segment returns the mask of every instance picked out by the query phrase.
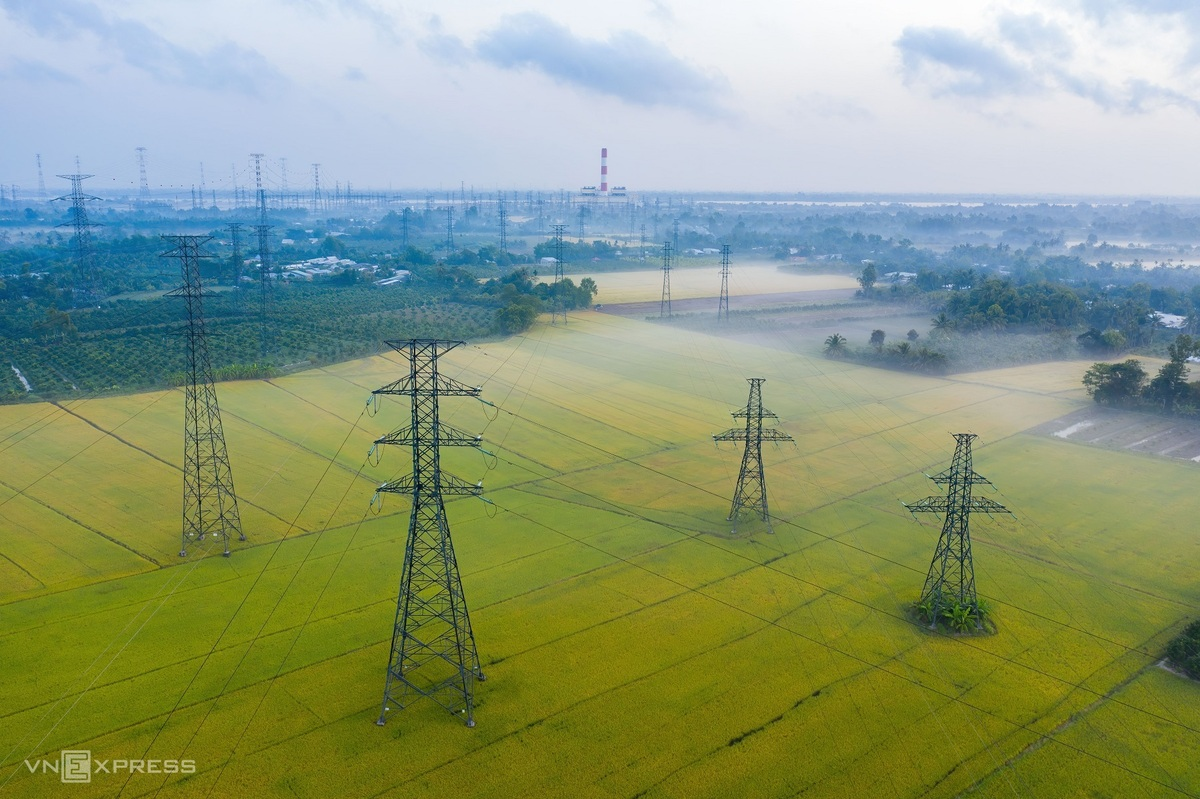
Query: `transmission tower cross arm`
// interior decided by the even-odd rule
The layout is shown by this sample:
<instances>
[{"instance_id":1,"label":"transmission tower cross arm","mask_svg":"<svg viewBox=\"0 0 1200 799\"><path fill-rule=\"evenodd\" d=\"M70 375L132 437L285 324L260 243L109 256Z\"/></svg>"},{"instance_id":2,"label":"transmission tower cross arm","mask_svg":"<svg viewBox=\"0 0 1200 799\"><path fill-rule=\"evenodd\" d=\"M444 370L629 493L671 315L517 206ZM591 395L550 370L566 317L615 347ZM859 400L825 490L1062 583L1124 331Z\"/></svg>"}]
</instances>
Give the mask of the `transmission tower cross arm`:
<instances>
[{"instance_id":1,"label":"transmission tower cross arm","mask_svg":"<svg viewBox=\"0 0 1200 799\"><path fill-rule=\"evenodd\" d=\"M902 503L911 513L924 512L930 512L944 515L952 509L961 509L970 512L982 512L988 514L1005 514L1014 515L1005 506L990 499L973 497L964 504L951 497L931 496L913 503Z\"/></svg>"},{"instance_id":2,"label":"transmission tower cross arm","mask_svg":"<svg viewBox=\"0 0 1200 799\"><path fill-rule=\"evenodd\" d=\"M463 446L480 447L484 438L480 435L473 435L463 432L443 423L439 423L437 431L436 443L440 446ZM415 436L412 426L406 426L373 441L374 445L388 444L412 446L418 440L424 442L426 438Z\"/></svg>"},{"instance_id":3,"label":"transmission tower cross arm","mask_svg":"<svg viewBox=\"0 0 1200 799\"><path fill-rule=\"evenodd\" d=\"M443 495L470 496L481 496L483 492L483 487L481 483L472 484L443 472L438 475L438 492ZM432 490L430 486L410 475L382 484L375 490L379 493L391 493L411 495L418 491L427 491Z\"/></svg>"},{"instance_id":4,"label":"transmission tower cross arm","mask_svg":"<svg viewBox=\"0 0 1200 799\"><path fill-rule=\"evenodd\" d=\"M435 392L439 396L463 396L478 397L482 392L482 387L472 387L448 377L437 375L434 389L420 389L416 388L411 377L404 377L392 383L372 391L372 395L404 395L411 396L415 393L429 394Z\"/></svg>"},{"instance_id":5,"label":"transmission tower cross arm","mask_svg":"<svg viewBox=\"0 0 1200 799\"><path fill-rule=\"evenodd\" d=\"M756 410L746 407L737 411L731 412L731 416L736 419L753 418L760 418L766 420L778 420L779 418L776 414L766 409Z\"/></svg>"},{"instance_id":6,"label":"transmission tower cross arm","mask_svg":"<svg viewBox=\"0 0 1200 799\"><path fill-rule=\"evenodd\" d=\"M912 503L901 503L911 514L915 514L919 512L929 512L945 515L953 505L952 501L946 497L935 496L931 496Z\"/></svg>"},{"instance_id":7,"label":"transmission tower cross arm","mask_svg":"<svg viewBox=\"0 0 1200 799\"><path fill-rule=\"evenodd\" d=\"M937 485L947 485L954 479L954 468L953 467L935 475L925 475ZM990 486L994 485L991 481L976 472L972 471L968 474L961 477L962 481L966 483L975 484L982 484Z\"/></svg>"},{"instance_id":8,"label":"transmission tower cross arm","mask_svg":"<svg viewBox=\"0 0 1200 799\"><path fill-rule=\"evenodd\" d=\"M793 442L794 438L790 434L771 428L760 430L755 430L748 433L745 428L733 428L722 433L713 435L714 441L745 441L755 439L762 441L771 441L778 442L782 441Z\"/></svg>"}]
</instances>

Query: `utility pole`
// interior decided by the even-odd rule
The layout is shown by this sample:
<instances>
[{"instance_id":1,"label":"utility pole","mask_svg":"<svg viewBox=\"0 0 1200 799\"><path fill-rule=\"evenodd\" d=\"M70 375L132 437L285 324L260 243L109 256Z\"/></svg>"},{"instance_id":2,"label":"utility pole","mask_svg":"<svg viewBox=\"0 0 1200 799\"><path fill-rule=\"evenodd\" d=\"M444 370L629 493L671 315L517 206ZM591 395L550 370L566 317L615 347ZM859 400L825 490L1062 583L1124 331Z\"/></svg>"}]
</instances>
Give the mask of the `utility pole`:
<instances>
[{"instance_id":1,"label":"utility pole","mask_svg":"<svg viewBox=\"0 0 1200 799\"><path fill-rule=\"evenodd\" d=\"M660 318L668 318L672 315L671 310L671 294L670 277L672 253L672 247L670 242L664 242L662 250L662 264L663 280L662 293L660 303Z\"/></svg>"},{"instance_id":2,"label":"utility pole","mask_svg":"<svg viewBox=\"0 0 1200 799\"><path fill-rule=\"evenodd\" d=\"M554 281L551 286L552 298L552 325L556 324L560 315L564 325L568 323L563 298L561 294L561 285L563 278L563 271L564 249L563 235L567 226L563 224L554 224L555 262L555 272Z\"/></svg>"},{"instance_id":3,"label":"utility pole","mask_svg":"<svg viewBox=\"0 0 1200 799\"><path fill-rule=\"evenodd\" d=\"M762 405L761 388L764 378L748 378L750 389L747 406L731 415L736 419L745 419L745 426L733 428L713 436L714 442L729 441L745 441L745 447L729 518L734 524L734 533L740 512L750 508L766 523L768 532L773 532L770 520L761 449L762 441L794 441L790 435L776 429L763 427L764 420L778 421L778 417Z\"/></svg>"},{"instance_id":4,"label":"utility pole","mask_svg":"<svg viewBox=\"0 0 1200 799\"><path fill-rule=\"evenodd\" d=\"M99 225L90 222L86 210L86 203L100 198L83 193L81 184L84 179L94 177L89 174L72 174L56 176L70 181L72 186L71 194L54 199L71 202L70 221L56 226L61 227L71 226L73 229L79 282L85 294L96 289L97 278L90 229Z\"/></svg>"},{"instance_id":5,"label":"utility pole","mask_svg":"<svg viewBox=\"0 0 1200 799\"><path fill-rule=\"evenodd\" d=\"M730 245L724 244L721 248L721 282L717 320L721 321L723 312L725 321L728 322L729 318L729 307L728 284L730 269Z\"/></svg>"},{"instance_id":6,"label":"utility pole","mask_svg":"<svg viewBox=\"0 0 1200 799\"><path fill-rule=\"evenodd\" d=\"M946 497L931 496L905 507L912 513L929 512L941 514L944 519L942 529L917 607L919 614L934 627L943 619L960 632L982 627L983 618L976 592L969 528L970 513L979 510L990 515L996 513L1012 513L1006 507L989 499L972 496L972 485L983 484L991 486L991 482L974 471L972 465L971 441L978 436L971 433L955 433L956 447L950 469L929 478L937 485L947 487Z\"/></svg>"},{"instance_id":7,"label":"utility pole","mask_svg":"<svg viewBox=\"0 0 1200 799\"><path fill-rule=\"evenodd\" d=\"M162 256L180 259L184 285L168 294L185 298L188 319L187 338L187 368L184 387L185 401L183 524L180 557L186 557L189 543L201 541L210 534L222 540L225 556L230 556L229 537L236 533L241 541L247 540L242 530L209 357L202 308L202 290L198 259L208 256L199 249L210 238L199 236L161 236L176 246Z\"/></svg>"},{"instance_id":8,"label":"utility pole","mask_svg":"<svg viewBox=\"0 0 1200 799\"><path fill-rule=\"evenodd\" d=\"M380 395L404 395L411 399L411 424L376 440L375 445L411 446L413 469L411 476L381 485L376 491L411 496L411 512L381 713L376 723L382 726L391 707L403 708L420 695L431 698L454 715L464 715L467 727L474 726L473 709L474 683L485 679L481 669L444 506L444 496L481 496L482 486L467 483L440 470L440 446L480 446L482 437L461 432L439 421L439 399L443 397L479 397L482 389L469 387L439 373L438 358L464 342L424 339L385 342L409 361L409 374L371 393L373 399Z\"/></svg>"}]
</instances>

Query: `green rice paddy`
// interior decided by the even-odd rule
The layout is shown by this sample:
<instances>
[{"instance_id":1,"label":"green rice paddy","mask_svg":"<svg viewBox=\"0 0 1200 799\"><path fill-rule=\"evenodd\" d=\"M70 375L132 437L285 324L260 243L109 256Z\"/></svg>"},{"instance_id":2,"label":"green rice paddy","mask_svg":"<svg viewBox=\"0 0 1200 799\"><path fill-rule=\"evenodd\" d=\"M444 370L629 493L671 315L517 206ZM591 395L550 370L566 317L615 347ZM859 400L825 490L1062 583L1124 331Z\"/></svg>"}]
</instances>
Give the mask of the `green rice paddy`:
<instances>
[{"instance_id":1,"label":"green rice paddy","mask_svg":"<svg viewBox=\"0 0 1200 799\"><path fill-rule=\"evenodd\" d=\"M481 386L493 409L471 399L443 399L442 420L482 435L495 460L473 451L444 452L443 467L470 482L482 479L493 506L468 497L447 506L486 681L478 686L474 730L427 701L393 713L377 728L407 522L407 504L394 494L372 508L374 486L405 473L410 455L392 447L377 465L366 457L372 440L408 421L403 402L386 401L370 416L367 395L402 372L399 356L371 358L267 381L217 386L247 541L228 559L199 551L179 559L182 393L0 407L0 756L0 796L479 796L667 797L1200 796L1200 687L1156 666L1166 642L1200 612L1200 465L1084 446L1022 432L1081 407L1083 363L1058 363L936 378L871 369L817 358L820 342L774 340L751 344L590 312L503 342L459 347L441 361L445 374ZM972 520L977 583L997 619L996 635L961 638L934 635L908 621L940 529L935 518L912 519L900 505L939 491L924 475L946 467L960 431L976 432L975 465L1017 516ZM763 447L775 529L725 521L741 452L711 443L745 401L749 376L765 377L764 400L796 444ZM28 769L65 749L89 749L95 759L193 759L195 774L97 774L84 786Z\"/></svg>"}]
</instances>

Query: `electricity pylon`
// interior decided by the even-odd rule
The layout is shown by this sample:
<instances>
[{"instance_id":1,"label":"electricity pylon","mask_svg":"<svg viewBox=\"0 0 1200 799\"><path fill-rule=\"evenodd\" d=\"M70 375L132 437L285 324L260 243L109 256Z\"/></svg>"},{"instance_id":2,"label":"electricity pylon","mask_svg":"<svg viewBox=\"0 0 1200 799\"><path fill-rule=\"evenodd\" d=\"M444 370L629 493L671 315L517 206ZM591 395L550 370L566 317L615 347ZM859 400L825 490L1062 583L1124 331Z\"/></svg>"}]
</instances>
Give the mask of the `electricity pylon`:
<instances>
[{"instance_id":1,"label":"electricity pylon","mask_svg":"<svg viewBox=\"0 0 1200 799\"><path fill-rule=\"evenodd\" d=\"M243 225L238 222L233 222L226 225L230 232L232 253L230 257L230 269L231 279L235 289L235 303L241 289L241 278L244 262L241 250L241 241L240 236Z\"/></svg>"},{"instance_id":2,"label":"electricity pylon","mask_svg":"<svg viewBox=\"0 0 1200 799\"><path fill-rule=\"evenodd\" d=\"M779 417L762 406L761 388L764 378L748 378L750 389L747 406L731 415L736 419L745 419L744 427L733 428L713 436L714 442L729 441L745 441L745 447L729 518L734 524L734 532L740 512L745 509L753 509L767 525L768 532L773 532L771 527L761 450L761 441L790 442L794 440L790 435L774 428L763 428L763 420L777 421Z\"/></svg>"},{"instance_id":3,"label":"electricity pylon","mask_svg":"<svg viewBox=\"0 0 1200 799\"><path fill-rule=\"evenodd\" d=\"M672 315L671 310L671 292L670 279L672 252L672 246L670 242L664 242L662 250L662 266L663 278L662 293L660 303L660 318L669 317Z\"/></svg>"},{"instance_id":4,"label":"electricity pylon","mask_svg":"<svg viewBox=\"0 0 1200 799\"><path fill-rule=\"evenodd\" d=\"M274 302L274 276L270 260L270 237L272 226L263 223L253 226L257 236L259 263L259 321L260 355L265 360L275 347L273 322Z\"/></svg>"},{"instance_id":5,"label":"electricity pylon","mask_svg":"<svg viewBox=\"0 0 1200 799\"><path fill-rule=\"evenodd\" d=\"M502 197L499 202L498 212L499 218L500 242L500 250L507 255L508 252L507 230L508 222L508 217L505 205L505 201Z\"/></svg>"},{"instance_id":6,"label":"electricity pylon","mask_svg":"<svg viewBox=\"0 0 1200 799\"><path fill-rule=\"evenodd\" d=\"M727 323L729 316L729 306L728 283L730 271L730 245L725 244L721 248L721 283L719 299L718 313L717 318L719 322L722 318L722 312Z\"/></svg>"},{"instance_id":7,"label":"electricity pylon","mask_svg":"<svg viewBox=\"0 0 1200 799\"><path fill-rule=\"evenodd\" d=\"M225 556L230 556L229 539L235 533L241 541L247 540L242 529L209 358L203 314L199 259L208 256L199 249L210 237L177 235L161 237L175 244L175 248L161 255L180 259L184 285L168 294L185 298L188 319L187 338L187 369L184 382L185 406L183 523L180 556L186 557L189 542L199 542L209 534L221 539Z\"/></svg>"},{"instance_id":8,"label":"electricity pylon","mask_svg":"<svg viewBox=\"0 0 1200 799\"><path fill-rule=\"evenodd\" d=\"M70 221L56 226L61 227L69 226L73 228L78 274L79 279L85 293L91 293L96 287L97 277L90 229L99 225L89 221L85 203L101 199L87 194L82 191L82 181L94 175L77 173L68 175L58 175L58 177L69 180L72 186L71 194L55 198L58 201L70 200L71 206L69 211Z\"/></svg>"},{"instance_id":9,"label":"electricity pylon","mask_svg":"<svg viewBox=\"0 0 1200 799\"><path fill-rule=\"evenodd\" d=\"M554 234L555 256L555 274L554 281L551 287L552 297L552 313L551 322L553 326L561 316L564 325L568 323L562 290L564 246L563 235L567 226L563 224L553 224Z\"/></svg>"},{"instance_id":10,"label":"electricity pylon","mask_svg":"<svg viewBox=\"0 0 1200 799\"><path fill-rule=\"evenodd\" d=\"M978 484L992 485L990 481L975 472L972 467L971 441L978 436L971 433L955 433L956 447L950 469L929 478L940 486L947 486L946 497L931 496L912 504L903 503L911 513L926 512L938 513L944 516L942 531L925 581L918 607L934 627L940 619L954 620L945 615L948 610L951 614L957 608L964 622L973 622L976 628L982 622L976 591L969 528L970 514L974 511L990 513L1012 513L1002 505L989 499L972 496L972 486Z\"/></svg>"},{"instance_id":11,"label":"electricity pylon","mask_svg":"<svg viewBox=\"0 0 1200 799\"><path fill-rule=\"evenodd\" d=\"M473 701L474 683L483 679L442 497L449 495L480 496L482 485L469 484L440 470L440 446L480 446L481 439L439 422L439 398L449 396L478 397L481 391L439 374L438 357L464 342L423 339L385 342L409 360L409 375L373 392L373 396L393 394L411 398L411 424L375 441L375 445L411 445L413 469L412 475L381 485L376 491L410 495L412 506L382 708L377 724L382 725L393 704L402 709L417 696L429 697L452 713L465 715L467 727L474 726Z\"/></svg>"}]
</instances>

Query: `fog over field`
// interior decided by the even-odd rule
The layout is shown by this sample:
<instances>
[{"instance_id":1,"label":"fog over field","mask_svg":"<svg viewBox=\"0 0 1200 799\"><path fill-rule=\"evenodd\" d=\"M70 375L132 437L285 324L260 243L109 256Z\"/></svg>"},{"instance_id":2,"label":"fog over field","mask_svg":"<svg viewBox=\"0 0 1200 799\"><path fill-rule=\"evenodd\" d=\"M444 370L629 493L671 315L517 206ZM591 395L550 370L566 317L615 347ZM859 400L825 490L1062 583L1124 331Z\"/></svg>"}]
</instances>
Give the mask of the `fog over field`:
<instances>
[{"instance_id":1,"label":"fog over field","mask_svg":"<svg viewBox=\"0 0 1200 799\"><path fill-rule=\"evenodd\" d=\"M620 0L605 4L274 0L169 4L137 0L0 1L0 517L0 799L56 797L759 797L1200 797L1200 314L1199 11L1177 1L1107 0L751 3Z\"/></svg>"}]
</instances>

